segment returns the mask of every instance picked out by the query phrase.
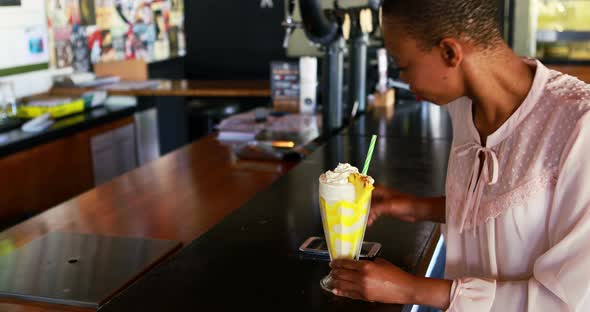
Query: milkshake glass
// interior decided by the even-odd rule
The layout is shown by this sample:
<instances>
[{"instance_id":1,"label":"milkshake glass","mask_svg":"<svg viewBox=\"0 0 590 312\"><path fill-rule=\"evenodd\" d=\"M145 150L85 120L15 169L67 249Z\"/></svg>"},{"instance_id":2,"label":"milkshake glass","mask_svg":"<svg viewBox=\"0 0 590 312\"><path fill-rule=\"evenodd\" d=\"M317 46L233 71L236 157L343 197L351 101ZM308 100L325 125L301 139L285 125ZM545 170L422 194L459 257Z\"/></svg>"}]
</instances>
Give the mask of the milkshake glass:
<instances>
[{"instance_id":1,"label":"milkshake glass","mask_svg":"<svg viewBox=\"0 0 590 312\"><path fill-rule=\"evenodd\" d=\"M357 168L347 164L339 164L337 168L321 175L319 179L319 201L324 232L331 260L342 259L358 260L360 253L369 213L374 180L369 176L360 174ZM327 275L321 282L321 287L329 292L333 289L331 276Z\"/></svg>"}]
</instances>

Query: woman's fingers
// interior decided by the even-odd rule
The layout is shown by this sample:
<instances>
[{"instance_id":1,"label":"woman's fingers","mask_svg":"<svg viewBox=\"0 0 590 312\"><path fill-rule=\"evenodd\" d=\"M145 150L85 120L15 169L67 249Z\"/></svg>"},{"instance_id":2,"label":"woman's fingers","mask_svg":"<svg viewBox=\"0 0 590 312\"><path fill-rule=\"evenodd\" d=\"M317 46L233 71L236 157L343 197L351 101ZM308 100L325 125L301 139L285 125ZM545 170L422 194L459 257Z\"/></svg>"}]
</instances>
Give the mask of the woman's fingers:
<instances>
[{"instance_id":1,"label":"woman's fingers","mask_svg":"<svg viewBox=\"0 0 590 312\"><path fill-rule=\"evenodd\" d=\"M376 185L372 192L372 197L375 198L385 198L389 196L389 189L379 185Z\"/></svg>"},{"instance_id":2,"label":"woman's fingers","mask_svg":"<svg viewBox=\"0 0 590 312\"><path fill-rule=\"evenodd\" d=\"M333 282L334 288L332 292L336 295L350 298L360 300L363 299L358 291L358 286L353 282L342 280L334 279Z\"/></svg>"},{"instance_id":3,"label":"woman's fingers","mask_svg":"<svg viewBox=\"0 0 590 312\"><path fill-rule=\"evenodd\" d=\"M371 208L369 212L368 221L367 219L368 225L372 225L374 221L375 221L382 215L386 213L388 208L390 204L386 202L379 202L371 205Z\"/></svg>"},{"instance_id":4,"label":"woman's fingers","mask_svg":"<svg viewBox=\"0 0 590 312\"><path fill-rule=\"evenodd\" d=\"M345 297L350 298L356 300L364 300L358 292L348 291L343 291L336 289L335 288L332 292L336 295L341 297Z\"/></svg>"},{"instance_id":5,"label":"woman's fingers","mask_svg":"<svg viewBox=\"0 0 590 312\"><path fill-rule=\"evenodd\" d=\"M330 263L330 267L334 270L344 269L345 270L359 271L363 269L364 263L363 261L350 260L346 259L335 259Z\"/></svg>"},{"instance_id":6,"label":"woman's fingers","mask_svg":"<svg viewBox=\"0 0 590 312\"><path fill-rule=\"evenodd\" d=\"M358 273L354 273L357 271L355 271L344 269L333 269L330 274L335 280L351 282L351 283L355 283L358 279L359 277Z\"/></svg>"}]
</instances>

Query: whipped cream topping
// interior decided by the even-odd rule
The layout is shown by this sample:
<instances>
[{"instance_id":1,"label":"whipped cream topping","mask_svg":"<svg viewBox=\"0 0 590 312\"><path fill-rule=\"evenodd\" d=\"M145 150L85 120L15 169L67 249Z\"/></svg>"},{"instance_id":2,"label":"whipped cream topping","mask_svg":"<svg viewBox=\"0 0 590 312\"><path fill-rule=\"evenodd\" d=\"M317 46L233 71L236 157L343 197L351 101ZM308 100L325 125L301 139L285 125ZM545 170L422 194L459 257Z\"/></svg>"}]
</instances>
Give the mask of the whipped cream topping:
<instances>
[{"instance_id":1,"label":"whipped cream topping","mask_svg":"<svg viewBox=\"0 0 590 312\"><path fill-rule=\"evenodd\" d=\"M359 173L359 169L347 163L343 164L344 163L339 163L337 167L332 171L328 171L321 175L319 179L321 183L336 185L344 185L349 183L348 180L349 175L353 173ZM366 176L368 181L372 184L375 182L371 176Z\"/></svg>"}]
</instances>

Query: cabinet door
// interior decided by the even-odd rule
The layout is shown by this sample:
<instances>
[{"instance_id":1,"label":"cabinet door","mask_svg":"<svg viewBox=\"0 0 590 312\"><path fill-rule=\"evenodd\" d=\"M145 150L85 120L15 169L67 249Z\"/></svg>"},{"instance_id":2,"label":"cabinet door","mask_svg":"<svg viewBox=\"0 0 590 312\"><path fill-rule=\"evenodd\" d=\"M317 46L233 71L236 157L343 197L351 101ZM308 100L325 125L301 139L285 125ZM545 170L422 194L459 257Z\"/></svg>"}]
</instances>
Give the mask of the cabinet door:
<instances>
[{"instance_id":1,"label":"cabinet door","mask_svg":"<svg viewBox=\"0 0 590 312\"><path fill-rule=\"evenodd\" d=\"M141 166L148 162L159 158L160 152L157 113L155 107L141 112L136 113L134 117L135 119L135 124L138 165Z\"/></svg>"},{"instance_id":2,"label":"cabinet door","mask_svg":"<svg viewBox=\"0 0 590 312\"><path fill-rule=\"evenodd\" d=\"M95 185L99 185L108 181L137 167L136 147L134 125L128 125L110 131L91 138L92 157L93 165L94 179Z\"/></svg>"},{"instance_id":3,"label":"cabinet door","mask_svg":"<svg viewBox=\"0 0 590 312\"><path fill-rule=\"evenodd\" d=\"M0 179L0 199L2 204L0 208L0 227L4 224L10 225L23 218L50 208L84 192L92 188L94 184L92 150L90 142L91 138L96 137L103 133L107 133L115 129L133 127L133 120L130 116L93 128L86 130L0 158L0 171L3 175ZM134 156L134 152L126 152L125 156L130 153Z\"/></svg>"}]
</instances>

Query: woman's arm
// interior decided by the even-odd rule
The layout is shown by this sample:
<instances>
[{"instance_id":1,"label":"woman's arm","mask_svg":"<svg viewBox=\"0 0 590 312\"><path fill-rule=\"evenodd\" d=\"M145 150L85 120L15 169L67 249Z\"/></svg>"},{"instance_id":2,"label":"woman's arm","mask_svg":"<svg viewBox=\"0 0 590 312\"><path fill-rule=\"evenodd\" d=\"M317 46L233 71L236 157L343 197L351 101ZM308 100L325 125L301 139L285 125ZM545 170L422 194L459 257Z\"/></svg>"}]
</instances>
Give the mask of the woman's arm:
<instances>
[{"instance_id":1,"label":"woman's arm","mask_svg":"<svg viewBox=\"0 0 590 312\"><path fill-rule=\"evenodd\" d=\"M446 223L446 197L435 197L431 198L418 198L415 203L415 221L429 221L441 223Z\"/></svg>"},{"instance_id":2,"label":"woman's arm","mask_svg":"<svg viewBox=\"0 0 590 312\"><path fill-rule=\"evenodd\" d=\"M372 196L372 204L367 224L371 225L378 217L385 215L399 219L408 222L431 221L441 223L445 223L446 216L445 203L445 197L422 198L412 195L399 192L399 191L381 186L376 186Z\"/></svg>"},{"instance_id":3,"label":"woman's arm","mask_svg":"<svg viewBox=\"0 0 590 312\"><path fill-rule=\"evenodd\" d=\"M416 287L414 304L433 307L442 310L447 310L450 304L450 295L453 282L454 281L442 279L420 278L416 277L415 286Z\"/></svg>"},{"instance_id":4,"label":"woman's arm","mask_svg":"<svg viewBox=\"0 0 590 312\"><path fill-rule=\"evenodd\" d=\"M399 304L414 304L425 305L446 310L450 303L451 288L453 281L448 280L424 278L417 277L402 270L383 259L378 258L374 261L335 260L331 263L332 269L331 275L334 280L334 294L360 300L376 302Z\"/></svg>"}]
</instances>

